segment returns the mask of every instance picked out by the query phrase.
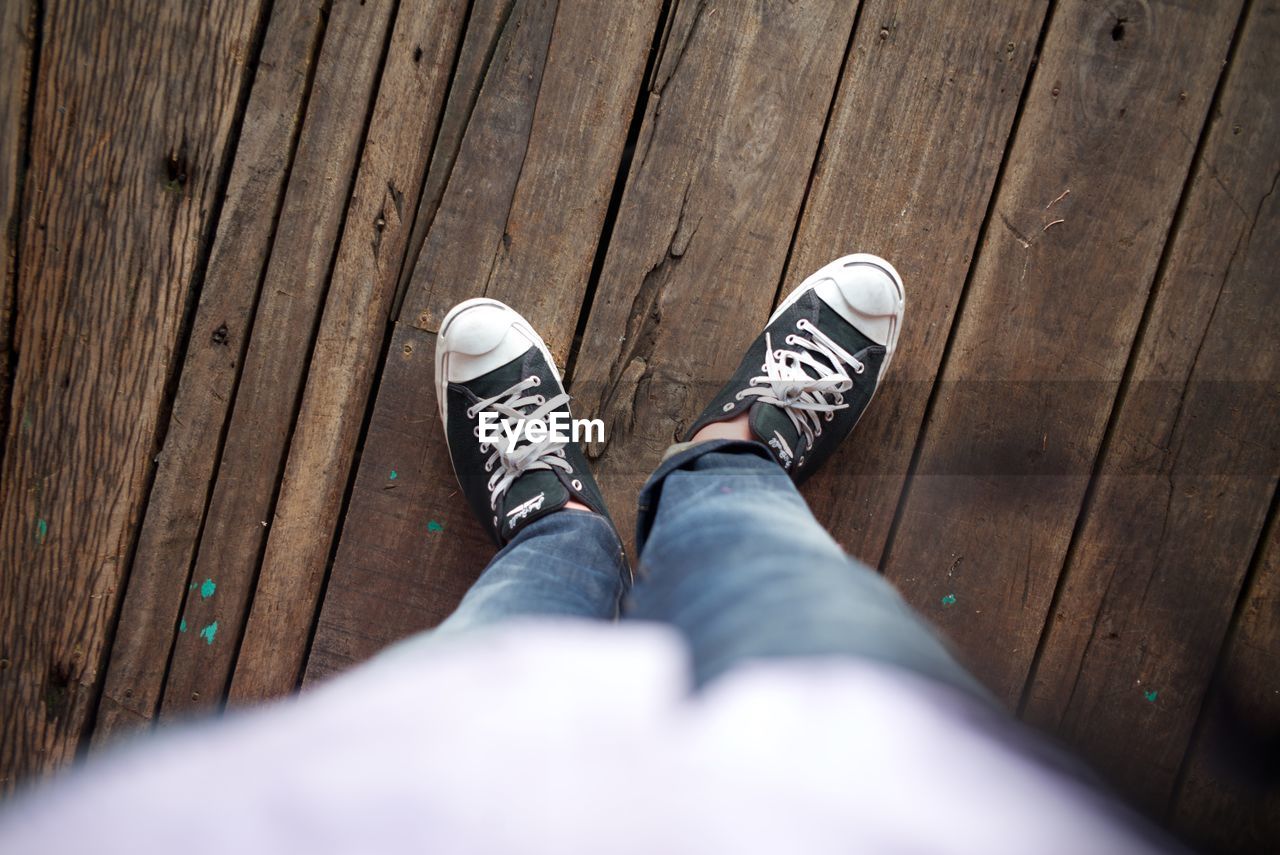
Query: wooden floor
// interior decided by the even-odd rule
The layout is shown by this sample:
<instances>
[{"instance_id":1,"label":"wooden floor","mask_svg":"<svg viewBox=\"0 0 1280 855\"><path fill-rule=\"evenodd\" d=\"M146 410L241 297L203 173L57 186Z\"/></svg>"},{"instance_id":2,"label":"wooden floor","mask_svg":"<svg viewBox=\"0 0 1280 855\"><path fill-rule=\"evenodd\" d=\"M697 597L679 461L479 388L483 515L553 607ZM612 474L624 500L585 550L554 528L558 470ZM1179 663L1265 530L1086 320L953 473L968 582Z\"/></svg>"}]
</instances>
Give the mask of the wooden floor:
<instances>
[{"instance_id":1,"label":"wooden floor","mask_svg":"<svg viewBox=\"0 0 1280 855\"><path fill-rule=\"evenodd\" d=\"M848 551L880 567L1013 710L1081 751L1133 802L1213 850L1272 851L1280 836L1275 739L1280 723L1280 346L1280 77L1280 0L953 0L631 0L212 0L205 4L12 0L0 7L0 200L4 218L3 463L0 485L0 765L4 788L153 722L284 694L343 670L447 614L493 552L455 488L436 414L431 367L437 323L456 300L487 293L526 313L567 371L577 415L605 419L608 442L589 449L616 518L630 532L636 487L731 369L779 297L826 260L859 249L890 257L908 284L906 327L889 381L849 442L804 492Z\"/></svg>"}]
</instances>

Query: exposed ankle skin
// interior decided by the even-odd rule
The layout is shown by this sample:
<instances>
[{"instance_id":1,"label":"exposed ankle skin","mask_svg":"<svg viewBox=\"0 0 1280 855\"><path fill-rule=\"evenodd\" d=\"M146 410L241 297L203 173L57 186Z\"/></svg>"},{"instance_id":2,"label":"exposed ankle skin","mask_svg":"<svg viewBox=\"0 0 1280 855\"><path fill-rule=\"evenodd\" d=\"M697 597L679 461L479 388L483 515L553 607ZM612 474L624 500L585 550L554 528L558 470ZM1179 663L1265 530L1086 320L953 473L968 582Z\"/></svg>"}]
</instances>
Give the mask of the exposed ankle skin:
<instances>
[{"instance_id":1,"label":"exposed ankle skin","mask_svg":"<svg viewBox=\"0 0 1280 855\"><path fill-rule=\"evenodd\" d=\"M594 511L586 505L576 501L570 500L565 504L563 509L576 509L594 513Z\"/></svg>"},{"instance_id":2,"label":"exposed ankle skin","mask_svg":"<svg viewBox=\"0 0 1280 855\"><path fill-rule=\"evenodd\" d=\"M729 420L707 424L694 435L690 441L694 443L717 439L732 439L749 440L753 439L749 424L749 412L744 412L740 415Z\"/></svg>"}]
</instances>

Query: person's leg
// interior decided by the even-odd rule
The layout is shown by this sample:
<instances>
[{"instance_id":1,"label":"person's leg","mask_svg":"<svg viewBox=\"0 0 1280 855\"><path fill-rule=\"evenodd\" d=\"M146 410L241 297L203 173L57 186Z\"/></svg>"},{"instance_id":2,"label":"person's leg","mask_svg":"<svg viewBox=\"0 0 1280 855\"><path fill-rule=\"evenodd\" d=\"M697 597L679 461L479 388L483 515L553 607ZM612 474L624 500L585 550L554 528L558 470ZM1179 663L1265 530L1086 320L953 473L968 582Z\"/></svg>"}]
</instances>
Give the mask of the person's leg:
<instances>
[{"instance_id":1,"label":"person's leg","mask_svg":"<svg viewBox=\"0 0 1280 855\"><path fill-rule=\"evenodd\" d=\"M646 485L641 502L637 583L626 602L626 617L667 622L684 636L692 651L697 683L704 684L744 661L767 658L848 656L898 667L950 684L986 701L987 693L956 661L946 647L881 575L847 555L814 518L792 481L760 443L722 439L695 445L669 458Z\"/></svg>"},{"instance_id":2,"label":"person's leg","mask_svg":"<svg viewBox=\"0 0 1280 855\"><path fill-rule=\"evenodd\" d=\"M638 530L638 582L624 608L628 617L668 622L683 634L692 649L698 683L705 683L745 660L775 657L846 656L886 663L950 684L985 700L986 693L884 578L848 556L816 521L795 486L828 458L866 408L896 348L903 309L902 284L890 264L872 256L851 256L832 263L809 278L784 301L750 349L738 371L692 426L687 447L674 447L642 492Z\"/></svg>"},{"instance_id":3,"label":"person's leg","mask_svg":"<svg viewBox=\"0 0 1280 855\"><path fill-rule=\"evenodd\" d=\"M492 560L466 594L456 610L434 631L438 635L473 629L513 617L554 616L612 620L618 616L619 604L630 576L619 538L607 518L593 512L568 508L538 519L523 528Z\"/></svg>"}]
</instances>

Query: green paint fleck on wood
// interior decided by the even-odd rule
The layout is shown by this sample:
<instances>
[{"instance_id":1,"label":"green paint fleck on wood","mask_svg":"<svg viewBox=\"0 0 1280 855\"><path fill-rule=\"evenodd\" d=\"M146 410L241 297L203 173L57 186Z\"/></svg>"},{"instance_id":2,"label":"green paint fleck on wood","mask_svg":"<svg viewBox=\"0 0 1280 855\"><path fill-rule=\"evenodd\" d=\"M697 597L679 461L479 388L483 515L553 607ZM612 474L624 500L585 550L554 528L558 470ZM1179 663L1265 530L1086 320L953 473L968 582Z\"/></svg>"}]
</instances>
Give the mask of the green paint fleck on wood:
<instances>
[{"instance_id":1,"label":"green paint fleck on wood","mask_svg":"<svg viewBox=\"0 0 1280 855\"><path fill-rule=\"evenodd\" d=\"M442 524L434 520L430 520L427 526L427 531L434 533L443 531L444 528Z\"/></svg>"},{"instance_id":2,"label":"green paint fleck on wood","mask_svg":"<svg viewBox=\"0 0 1280 855\"><path fill-rule=\"evenodd\" d=\"M181 619L179 627L179 632L187 632L187 623L185 619Z\"/></svg>"},{"instance_id":3,"label":"green paint fleck on wood","mask_svg":"<svg viewBox=\"0 0 1280 855\"><path fill-rule=\"evenodd\" d=\"M1152 703L1156 702L1158 695L1158 690L1153 690L1151 691L1144 691L1144 696L1147 701Z\"/></svg>"},{"instance_id":4,"label":"green paint fleck on wood","mask_svg":"<svg viewBox=\"0 0 1280 855\"><path fill-rule=\"evenodd\" d=\"M957 600L956 594L952 593L941 598L941 602L944 607L954 605Z\"/></svg>"},{"instance_id":5,"label":"green paint fleck on wood","mask_svg":"<svg viewBox=\"0 0 1280 855\"><path fill-rule=\"evenodd\" d=\"M36 536L37 542L42 543L44 542L48 531L48 526L46 520L42 519L38 519L36 527Z\"/></svg>"},{"instance_id":6,"label":"green paint fleck on wood","mask_svg":"<svg viewBox=\"0 0 1280 855\"><path fill-rule=\"evenodd\" d=\"M216 620L214 622L203 628L199 634L206 642L209 646L213 643L218 629L218 624Z\"/></svg>"},{"instance_id":7,"label":"green paint fleck on wood","mask_svg":"<svg viewBox=\"0 0 1280 855\"><path fill-rule=\"evenodd\" d=\"M200 590L201 598L206 599L213 595L216 590L216 583L211 579L206 579L201 585Z\"/></svg>"},{"instance_id":8,"label":"green paint fleck on wood","mask_svg":"<svg viewBox=\"0 0 1280 855\"><path fill-rule=\"evenodd\" d=\"M398 476L397 470L392 469L389 474L389 480L396 480Z\"/></svg>"}]
</instances>

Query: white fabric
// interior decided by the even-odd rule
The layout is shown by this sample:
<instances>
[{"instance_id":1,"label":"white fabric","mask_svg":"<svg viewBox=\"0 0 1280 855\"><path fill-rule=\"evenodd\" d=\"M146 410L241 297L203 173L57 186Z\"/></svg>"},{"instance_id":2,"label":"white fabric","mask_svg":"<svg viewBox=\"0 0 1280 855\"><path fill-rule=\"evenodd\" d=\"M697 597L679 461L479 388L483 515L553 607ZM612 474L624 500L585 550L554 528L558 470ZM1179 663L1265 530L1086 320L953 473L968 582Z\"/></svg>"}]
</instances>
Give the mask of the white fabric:
<instances>
[{"instance_id":1,"label":"white fabric","mask_svg":"<svg viewBox=\"0 0 1280 855\"><path fill-rule=\"evenodd\" d=\"M175 729L111 753L0 811L0 853L352 853L617 852L626 853L817 852L1096 853L1149 851L1104 799L1018 752L980 727L966 702L948 690L884 668L851 662L783 661L741 667L698 694L690 694L687 655L676 636L658 626L563 623L519 623L493 632L407 644L301 698L203 725Z\"/></svg>"}]
</instances>

